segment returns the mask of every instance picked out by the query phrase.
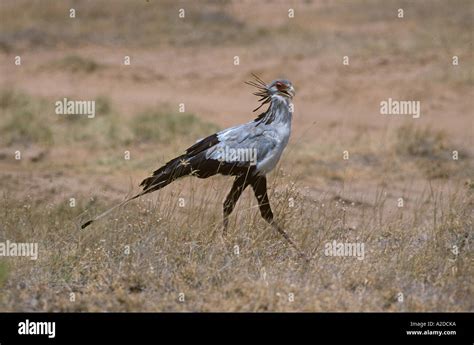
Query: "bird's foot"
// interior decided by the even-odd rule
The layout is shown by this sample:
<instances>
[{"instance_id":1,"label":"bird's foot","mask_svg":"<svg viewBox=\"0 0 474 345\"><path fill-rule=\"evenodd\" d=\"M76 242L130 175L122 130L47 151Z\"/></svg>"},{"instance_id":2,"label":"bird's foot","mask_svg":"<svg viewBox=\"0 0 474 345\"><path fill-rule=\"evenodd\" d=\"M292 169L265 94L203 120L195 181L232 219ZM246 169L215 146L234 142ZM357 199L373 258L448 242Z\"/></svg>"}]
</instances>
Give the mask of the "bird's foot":
<instances>
[{"instance_id":1,"label":"bird's foot","mask_svg":"<svg viewBox=\"0 0 474 345\"><path fill-rule=\"evenodd\" d=\"M293 241L289 236L276 222L272 220L270 223L273 228L278 232L280 233L293 249L297 252L299 257L304 260L308 263L311 259L311 258L306 255Z\"/></svg>"},{"instance_id":2,"label":"bird's foot","mask_svg":"<svg viewBox=\"0 0 474 345\"><path fill-rule=\"evenodd\" d=\"M217 236L219 240L219 241L222 245L226 245L226 247L228 243L227 228L227 224L224 223L224 224L218 232Z\"/></svg>"},{"instance_id":3,"label":"bird's foot","mask_svg":"<svg viewBox=\"0 0 474 345\"><path fill-rule=\"evenodd\" d=\"M218 235L219 240L221 244L226 245L228 244L228 239L226 235L224 235L221 231L220 235Z\"/></svg>"}]
</instances>

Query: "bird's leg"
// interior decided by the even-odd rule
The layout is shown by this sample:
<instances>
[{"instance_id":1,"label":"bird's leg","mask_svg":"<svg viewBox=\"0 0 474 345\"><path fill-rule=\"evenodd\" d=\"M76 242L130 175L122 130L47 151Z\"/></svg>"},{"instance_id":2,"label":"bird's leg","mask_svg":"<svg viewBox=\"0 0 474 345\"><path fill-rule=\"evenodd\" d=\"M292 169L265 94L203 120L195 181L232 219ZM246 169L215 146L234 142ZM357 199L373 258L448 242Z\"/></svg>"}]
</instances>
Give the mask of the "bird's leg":
<instances>
[{"instance_id":1,"label":"bird's leg","mask_svg":"<svg viewBox=\"0 0 474 345\"><path fill-rule=\"evenodd\" d=\"M265 176L261 176L251 181L251 184L258 202L261 215L272 227L274 229L283 236L288 243L296 250L301 257L307 259L306 255L302 252L285 231L275 222L272 210L271 209L267 192L267 182Z\"/></svg>"},{"instance_id":2,"label":"bird's leg","mask_svg":"<svg viewBox=\"0 0 474 345\"><path fill-rule=\"evenodd\" d=\"M235 179L231 189L223 205L223 235L225 236L227 231L228 223L228 217L232 212L236 204L242 193L248 185L247 176L245 175L240 175Z\"/></svg>"}]
</instances>

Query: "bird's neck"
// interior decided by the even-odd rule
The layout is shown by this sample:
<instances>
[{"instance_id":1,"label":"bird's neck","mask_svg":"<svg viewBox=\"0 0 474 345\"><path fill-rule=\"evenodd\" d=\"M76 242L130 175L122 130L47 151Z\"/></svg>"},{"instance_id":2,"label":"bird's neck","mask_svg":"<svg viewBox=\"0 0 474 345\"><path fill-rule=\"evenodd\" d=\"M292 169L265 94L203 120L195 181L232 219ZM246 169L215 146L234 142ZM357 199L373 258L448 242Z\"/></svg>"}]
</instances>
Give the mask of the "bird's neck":
<instances>
[{"instance_id":1,"label":"bird's neck","mask_svg":"<svg viewBox=\"0 0 474 345\"><path fill-rule=\"evenodd\" d=\"M270 106L266 112L265 121L267 124L272 123L287 124L291 124L292 114L292 110L291 99L277 95L272 96Z\"/></svg>"}]
</instances>

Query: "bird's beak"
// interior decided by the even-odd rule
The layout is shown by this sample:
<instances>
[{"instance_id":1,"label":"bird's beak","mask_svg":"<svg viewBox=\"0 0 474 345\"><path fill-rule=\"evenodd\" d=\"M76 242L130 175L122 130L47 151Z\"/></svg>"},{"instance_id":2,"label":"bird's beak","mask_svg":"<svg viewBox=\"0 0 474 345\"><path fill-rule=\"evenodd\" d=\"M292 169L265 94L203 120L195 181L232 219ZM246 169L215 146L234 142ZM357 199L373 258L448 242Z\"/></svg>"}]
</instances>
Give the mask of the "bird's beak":
<instances>
[{"instance_id":1,"label":"bird's beak","mask_svg":"<svg viewBox=\"0 0 474 345\"><path fill-rule=\"evenodd\" d=\"M296 92L293 86L292 85L288 91L291 95L293 98L296 94Z\"/></svg>"}]
</instances>

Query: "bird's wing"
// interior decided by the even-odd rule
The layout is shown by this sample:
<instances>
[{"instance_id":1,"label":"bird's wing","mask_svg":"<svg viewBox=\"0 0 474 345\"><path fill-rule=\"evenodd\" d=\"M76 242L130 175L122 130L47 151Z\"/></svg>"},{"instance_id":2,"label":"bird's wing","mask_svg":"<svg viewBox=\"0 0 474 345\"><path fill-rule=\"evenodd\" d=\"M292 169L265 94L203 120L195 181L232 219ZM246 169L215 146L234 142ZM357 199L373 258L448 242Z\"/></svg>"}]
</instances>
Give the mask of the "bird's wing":
<instances>
[{"instance_id":1,"label":"bird's wing","mask_svg":"<svg viewBox=\"0 0 474 345\"><path fill-rule=\"evenodd\" d=\"M220 142L218 136L218 132L207 137L206 138L200 139L193 145L186 150L186 155L193 156L214 146Z\"/></svg>"},{"instance_id":2,"label":"bird's wing","mask_svg":"<svg viewBox=\"0 0 474 345\"><path fill-rule=\"evenodd\" d=\"M153 172L153 175L143 180L140 185L145 190L153 191L155 187L163 187L169 183L174 179L191 173L199 167L200 170L210 167L211 170L215 168L213 161L218 161L218 156L210 154L226 145L222 142L228 141L225 138L226 134L237 129L240 125L216 133L204 138L200 139L194 144L184 151L185 153L171 160ZM242 167L247 166L250 164L242 165L238 162L233 164L234 167ZM220 160L218 166L224 164Z\"/></svg>"},{"instance_id":3,"label":"bird's wing","mask_svg":"<svg viewBox=\"0 0 474 345\"><path fill-rule=\"evenodd\" d=\"M255 165L258 169L259 162L266 161L272 156L278 143L276 139L270 135L267 126L258 126L253 121L245 124L229 128L209 136L198 141L186 150L184 154L171 160L161 167L153 172L153 175L143 180L140 185L145 190L150 192L162 188L177 178L194 173L202 177L212 176L217 173L231 174L248 169Z\"/></svg>"},{"instance_id":4,"label":"bird's wing","mask_svg":"<svg viewBox=\"0 0 474 345\"><path fill-rule=\"evenodd\" d=\"M266 128L262 126L256 126L255 122L250 122L245 124L227 129L218 133L217 132L218 143L207 149L206 154L207 159L223 160L222 153L232 149L237 150L255 151L257 163L262 160L274 149L277 144L276 140L266 134ZM242 166L247 166L248 162L243 161L239 162L233 161L232 162Z\"/></svg>"}]
</instances>

